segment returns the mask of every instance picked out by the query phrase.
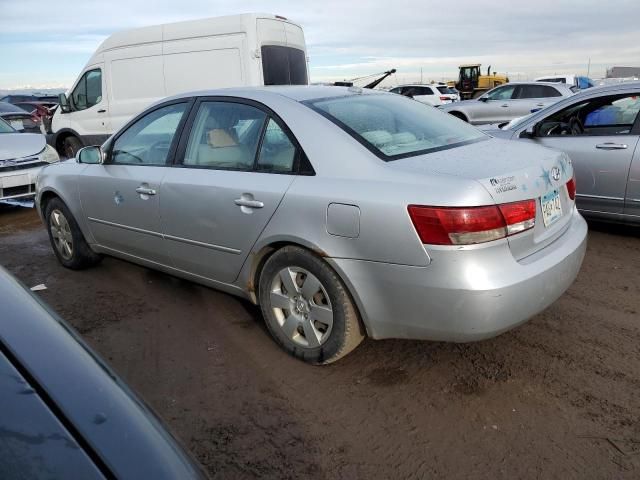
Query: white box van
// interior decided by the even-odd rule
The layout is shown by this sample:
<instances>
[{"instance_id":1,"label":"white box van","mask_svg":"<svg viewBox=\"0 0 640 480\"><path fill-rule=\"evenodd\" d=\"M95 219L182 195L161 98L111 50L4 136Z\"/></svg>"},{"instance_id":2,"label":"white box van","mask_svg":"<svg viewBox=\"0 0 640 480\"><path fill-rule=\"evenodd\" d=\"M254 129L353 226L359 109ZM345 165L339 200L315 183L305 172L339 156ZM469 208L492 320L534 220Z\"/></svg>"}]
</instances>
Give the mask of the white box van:
<instances>
[{"instance_id":1,"label":"white box van","mask_svg":"<svg viewBox=\"0 0 640 480\"><path fill-rule=\"evenodd\" d=\"M49 141L64 156L71 157L84 145L101 144L131 118L155 101L174 94L190 91L224 87L299 84L308 84L306 46L302 28L283 17L265 14L243 14L145 27L115 33L106 39L97 49L70 90L60 97L60 106L53 116Z\"/></svg>"}]
</instances>

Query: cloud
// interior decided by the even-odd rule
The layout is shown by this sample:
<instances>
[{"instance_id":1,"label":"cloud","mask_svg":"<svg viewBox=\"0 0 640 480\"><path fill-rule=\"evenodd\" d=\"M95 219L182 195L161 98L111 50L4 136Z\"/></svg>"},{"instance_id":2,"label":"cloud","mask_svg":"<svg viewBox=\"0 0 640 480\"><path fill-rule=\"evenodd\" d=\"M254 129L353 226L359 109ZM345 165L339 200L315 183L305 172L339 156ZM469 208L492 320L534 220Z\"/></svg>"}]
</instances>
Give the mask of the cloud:
<instances>
[{"instance_id":1,"label":"cloud","mask_svg":"<svg viewBox=\"0 0 640 480\"><path fill-rule=\"evenodd\" d=\"M635 64L640 62L640 34L637 28L640 6L638 0L587 0L577 1L537 0L533 2L480 2L469 0L446 2L430 0L375 0L348 2L336 0L300 0L296 2L280 0L238 0L231 2L216 0L158 0L150 9L148 0L66 0L63 8L51 9L45 0L0 1L2 12L0 19L0 56L4 57L2 83L11 78L24 83L55 83L60 78L73 78L103 38L114 31L145 25L253 11L276 13L293 19L303 26L308 46L312 80L348 78L393 68L398 68L398 76L415 76L421 71L438 77L455 76L458 63L477 62L500 72L518 72L525 77L567 69L584 72L590 58L594 76L604 75L604 68L616 64ZM33 12L45 11L46 21L39 21ZM27 62L34 62L45 68L39 68L37 75Z\"/></svg>"}]
</instances>

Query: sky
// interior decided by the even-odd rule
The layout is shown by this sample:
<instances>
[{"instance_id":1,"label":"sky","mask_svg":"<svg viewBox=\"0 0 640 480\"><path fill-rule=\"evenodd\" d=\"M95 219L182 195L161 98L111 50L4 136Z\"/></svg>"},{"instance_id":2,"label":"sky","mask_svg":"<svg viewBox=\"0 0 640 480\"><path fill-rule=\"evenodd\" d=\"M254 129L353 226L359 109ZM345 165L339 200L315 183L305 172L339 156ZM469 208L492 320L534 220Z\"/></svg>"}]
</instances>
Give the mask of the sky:
<instances>
[{"instance_id":1,"label":"sky","mask_svg":"<svg viewBox=\"0 0 640 480\"><path fill-rule=\"evenodd\" d=\"M280 14L302 25L306 37L311 81L316 82L350 79L394 68L398 70L385 84L451 79L457 77L457 66L462 63L480 63L515 80L524 80L552 73L587 73L589 61L591 78L601 78L610 66L640 66L640 0L549 0L484 2L476 0L435 1L429 0L306 0L286 1L236 0L232 1L204 0L0 0L0 89L25 88L61 88L70 86L100 42L115 31L141 26L230 14L257 12Z\"/></svg>"}]
</instances>

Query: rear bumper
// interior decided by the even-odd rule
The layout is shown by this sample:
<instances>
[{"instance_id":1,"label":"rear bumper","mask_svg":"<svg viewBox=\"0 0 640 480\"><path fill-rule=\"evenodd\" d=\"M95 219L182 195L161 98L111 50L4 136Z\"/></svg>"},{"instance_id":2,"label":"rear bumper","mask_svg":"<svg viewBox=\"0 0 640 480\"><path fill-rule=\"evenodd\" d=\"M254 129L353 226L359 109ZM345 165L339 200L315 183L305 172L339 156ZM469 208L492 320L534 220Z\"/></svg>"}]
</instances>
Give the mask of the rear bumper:
<instances>
[{"instance_id":1,"label":"rear bumper","mask_svg":"<svg viewBox=\"0 0 640 480\"><path fill-rule=\"evenodd\" d=\"M518 262L513 258L506 240L494 242L491 246L477 246L456 250L450 249L428 250L433 262L426 268L346 259L328 259L348 285L357 303L368 332L372 338L405 338L444 341L465 342L490 338L522 324L557 300L575 280L585 254L587 238L587 224L574 208L572 221L564 234L547 247Z\"/></svg>"}]
</instances>

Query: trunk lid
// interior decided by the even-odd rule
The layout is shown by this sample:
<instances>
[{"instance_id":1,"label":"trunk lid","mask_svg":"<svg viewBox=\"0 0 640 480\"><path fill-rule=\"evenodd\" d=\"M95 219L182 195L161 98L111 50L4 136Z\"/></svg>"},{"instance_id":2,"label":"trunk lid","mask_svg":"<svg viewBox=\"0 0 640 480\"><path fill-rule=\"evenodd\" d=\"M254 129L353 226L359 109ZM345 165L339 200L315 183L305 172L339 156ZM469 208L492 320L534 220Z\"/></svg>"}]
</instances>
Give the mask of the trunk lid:
<instances>
[{"instance_id":1,"label":"trunk lid","mask_svg":"<svg viewBox=\"0 0 640 480\"><path fill-rule=\"evenodd\" d=\"M570 223L574 202L569 197L566 184L573 176L573 168L567 154L546 148L517 142L489 138L488 140L418 156L392 161L388 164L393 168L413 173L431 173L444 174L474 180L481 184L497 204L501 204L530 199L536 199L536 216L534 228L508 237L509 246L514 257L519 260L528 256L543 248L564 233ZM545 225L542 208L543 201L549 208L549 202L553 202L555 215L547 216L547 225ZM557 207L558 203L562 215L554 219L558 212Z\"/></svg>"}]
</instances>

